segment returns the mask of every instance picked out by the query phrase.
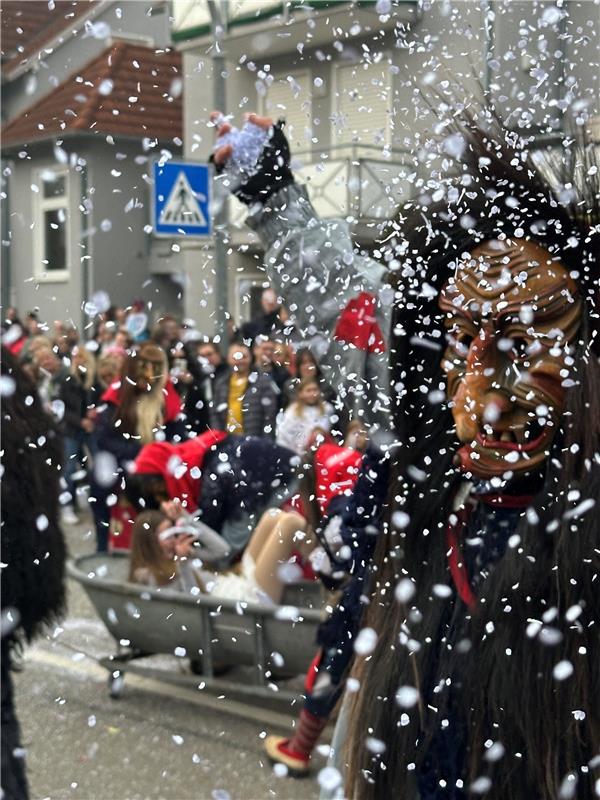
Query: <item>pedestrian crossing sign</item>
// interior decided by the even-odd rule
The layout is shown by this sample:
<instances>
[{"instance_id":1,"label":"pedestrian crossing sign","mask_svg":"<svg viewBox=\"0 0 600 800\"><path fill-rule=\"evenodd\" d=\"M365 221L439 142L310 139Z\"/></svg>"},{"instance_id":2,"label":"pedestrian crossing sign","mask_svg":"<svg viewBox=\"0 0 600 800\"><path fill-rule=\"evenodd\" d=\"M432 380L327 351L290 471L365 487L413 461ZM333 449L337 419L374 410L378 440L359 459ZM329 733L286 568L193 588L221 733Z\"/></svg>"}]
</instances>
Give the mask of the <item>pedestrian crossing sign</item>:
<instances>
[{"instance_id":1,"label":"pedestrian crossing sign","mask_svg":"<svg viewBox=\"0 0 600 800\"><path fill-rule=\"evenodd\" d=\"M170 161L164 162L158 161L154 163L153 211L152 218L154 235L171 237L182 236L208 236L212 234L210 211L210 171L208 166L196 163Z\"/></svg>"}]
</instances>

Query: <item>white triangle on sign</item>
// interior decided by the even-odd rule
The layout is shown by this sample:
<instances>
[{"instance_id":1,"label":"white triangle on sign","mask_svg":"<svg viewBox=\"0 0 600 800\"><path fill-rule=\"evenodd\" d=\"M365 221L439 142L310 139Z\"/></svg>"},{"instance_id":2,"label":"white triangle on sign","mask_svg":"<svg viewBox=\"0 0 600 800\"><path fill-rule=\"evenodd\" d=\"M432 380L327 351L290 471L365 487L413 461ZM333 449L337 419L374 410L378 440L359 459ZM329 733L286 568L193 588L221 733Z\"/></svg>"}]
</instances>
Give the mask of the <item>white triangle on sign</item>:
<instances>
[{"instance_id":1,"label":"white triangle on sign","mask_svg":"<svg viewBox=\"0 0 600 800\"><path fill-rule=\"evenodd\" d=\"M198 195L193 191L183 170L178 175L169 195L168 199L160 214L159 224L184 225L207 225L206 218L196 198L207 200L203 195Z\"/></svg>"}]
</instances>

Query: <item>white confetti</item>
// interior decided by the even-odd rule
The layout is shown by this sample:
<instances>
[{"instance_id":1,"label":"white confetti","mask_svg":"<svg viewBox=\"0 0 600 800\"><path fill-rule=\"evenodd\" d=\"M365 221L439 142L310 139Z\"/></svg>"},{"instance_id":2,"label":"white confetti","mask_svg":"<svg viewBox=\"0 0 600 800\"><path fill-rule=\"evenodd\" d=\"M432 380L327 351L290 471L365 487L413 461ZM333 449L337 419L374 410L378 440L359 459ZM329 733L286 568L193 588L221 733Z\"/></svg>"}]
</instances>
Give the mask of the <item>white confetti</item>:
<instances>
[{"instance_id":1,"label":"white confetti","mask_svg":"<svg viewBox=\"0 0 600 800\"><path fill-rule=\"evenodd\" d=\"M354 649L357 654L361 656L366 656L372 653L376 646L378 637L374 629L369 627L361 629L354 643Z\"/></svg>"},{"instance_id":2,"label":"white confetti","mask_svg":"<svg viewBox=\"0 0 600 800\"><path fill-rule=\"evenodd\" d=\"M419 691L414 687L406 685L399 688L396 693L395 699L397 704L402 708L406 709L414 707L419 702Z\"/></svg>"},{"instance_id":3,"label":"white confetti","mask_svg":"<svg viewBox=\"0 0 600 800\"><path fill-rule=\"evenodd\" d=\"M567 660L562 660L555 665L553 669L553 676L556 680L560 681L564 680L568 678L573 674L574 670L573 666L571 662Z\"/></svg>"},{"instance_id":4,"label":"white confetti","mask_svg":"<svg viewBox=\"0 0 600 800\"><path fill-rule=\"evenodd\" d=\"M395 588L395 598L400 603L408 603L413 597L416 591L415 586L411 580L407 578L404 578L399 581Z\"/></svg>"},{"instance_id":5,"label":"white confetti","mask_svg":"<svg viewBox=\"0 0 600 800\"><path fill-rule=\"evenodd\" d=\"M49 520L45 514L42 514L37 517L36 522L36 526L39 531L44 531L48 528L49 524Z\"/></svg>"},{"instance_id":6,"label":"white confetti","mask_svg":"<svg viewBox=\"0 0 600 800\"><path fill-rule=\"evenodd\" d=\"M333 792L341 786L342 782L342 777L339 771L334 767L329 766L320 770L317 776L317 780L322 789L327 792Z\"/></svg>"}]
</instances>

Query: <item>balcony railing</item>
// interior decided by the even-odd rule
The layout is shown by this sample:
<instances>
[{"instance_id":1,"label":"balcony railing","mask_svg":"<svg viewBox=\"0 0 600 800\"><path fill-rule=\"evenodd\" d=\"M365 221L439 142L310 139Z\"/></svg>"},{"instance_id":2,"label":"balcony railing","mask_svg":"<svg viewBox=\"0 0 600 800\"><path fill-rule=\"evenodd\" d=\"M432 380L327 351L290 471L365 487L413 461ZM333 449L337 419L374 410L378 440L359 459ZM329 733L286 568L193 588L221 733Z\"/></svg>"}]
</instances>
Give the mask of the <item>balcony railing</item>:
<instances>
[{"instance_id":1,"label":"balcony railing","mask_svg":"<svg viewBox=\"0 0 600 800\"><path fill-rule=\"evenodd\" d=\"M312 202L319 216L327 219L335 217L348 218L360 223L375 222L389 218L400 204L407 201L413 195L417 169L414 165L414 157L409 152L396 148L390 148L382 158L382 148L374 145L338 145L327 149L295 152L292 167L297 180L306 185ZM230 224L235 227L242 227L248 209L232 197L230 208Z\"/></svg>"}]
</instances>

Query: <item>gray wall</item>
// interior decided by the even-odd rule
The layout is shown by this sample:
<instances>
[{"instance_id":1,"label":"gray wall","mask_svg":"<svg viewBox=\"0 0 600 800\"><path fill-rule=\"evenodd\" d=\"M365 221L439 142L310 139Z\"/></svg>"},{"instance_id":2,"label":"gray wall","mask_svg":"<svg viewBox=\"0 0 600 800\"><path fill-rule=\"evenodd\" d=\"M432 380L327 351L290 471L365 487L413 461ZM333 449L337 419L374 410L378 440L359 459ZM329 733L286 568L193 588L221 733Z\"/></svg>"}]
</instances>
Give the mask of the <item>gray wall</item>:
<instances>
[{"instance_id":1,"label":"gray wall","mask_svg":"<svg viewBox=\"0 0 600 800\"><path fill-rule=\"evenodd\" d=\"M70 236L67 245L68 260L70 264L69 280L38 280L34 264L34 242L36 218L34 211L35 195L31 187L37 180L37 170L51 166L56 164L50 144L42 144L30 149L30 159L14 158L9 179L9 197L8 201L9 227L2 232L2 238L10 241L10 258L11 276L10 299L22 313L39 307L45 319L49 321L56 319L72 319L78 323L80 319L80 301L83 290L81 265L80 260L81 222L78 207L82 199L81 190L81 173L72 168L69 172L69 228Z\"/></svg>"},{"instance_id":2,"label":"gray wall","mask_svg":"<svg viewBox=\"0 0 600 800\"><path fill-rule=\"evenodd\" d=\"M93 206L91 232L91 287L93 291L101 289L107 291L115 304L129 303L135 298L152 299L154 304L161 306L161 310L178 310L180 306L177 296L178 285L165 275L153 276L150 271L153 258L152 247L152 236L143 231L150 222L151 212L151 164L157 153L144 153L139 142L116 140L114 147L100 139L95 141L83 140L81 148L88 162L88 185ZM169 258L169 269L174 272L182 268L177 265L179 255L170 251L170 242L163 248ZM157 304L155 288L159 284L164 295Z\"/></svg>"},{"instance_id":3,"label":"gray wall","mask_svg":"<svg viewBox=\"0 0 600 800\"><path fill-rule=\"evenodd\" d=\"M143 231L150 222L150 154L144 154L138 141L116 141L113 147L100 138L80 137L65 140L63 148L70 158L80 162L80 166L69 170L70 235L69 248L71 267L68 281L37 279L34 267L34 239L31 226L35 225L34 198L31 188L36 170L42 167L58 166L50 143L29 147L30 159L14 159L10 178L9 205L9 231L2 236L11 240L11 283L10 300L23 311L38 307L44 320L71 319L78 323L82 320L82 304L97 290L106 290L115 305L129 304L135 298L150 300L157 315L162 312L182 313L182 284L176 279L183 270L181 253L173 252L170 241L154 242L152 237ZM84 280L86 269L88 274L87 290ZM136 163L136 158L146 159L144 163ZM88 213L82 215L82 203ZM119 176L113 175L112 170L120 172Z\"/></svg>"},{"instance_id":4,"label":"gray wall","mask_svg":"<svg viewBox=\"0 0 600 800\"><path fill-rule=\"evenodd\" d=\"M547 117L558 119L558 112L544 107L565 97L565 83L570 85L574 94L585 96L594 112L598 113L600 62L599 6L590 0L564 2L560 11L553 0L462 0L454 2L423 0L421 17L403 39L389 32L377 37L337 37L344 46L342 54L332 44L313 48L307 39L302 55L295 49L286 54L273 56L269 52L253 53L253 36L248 36L246 62L240 65L234 58L227 65L228 112L239 114L259 105L255 85L257 73L249 70L248 62L253 61L259 70L268 64L272 74L284 75L296 69L310 69L313 78L322 77L331 91L330 72L335 62L364 57L363 44L367 45L371 54L383 51L391 54L395 117L395 142L400 144L404 136L431 127L434 118L418 93L424 86L424 77L431 77L434 88L447 79L459 85L458 96L470 101L480 85L486 88L490 81L501 114L516 124L521 119L538 125ZM196 157L208 157L212 146L212 133L206 126L206 118L213 105L212 64L204 46L185 52L184 148L187 154ZM313 115L321 120L315 131L319 147L326 147L330 142L329 118L332 108L332 95L312 96Z\"/></svg>"}]
</instances>

